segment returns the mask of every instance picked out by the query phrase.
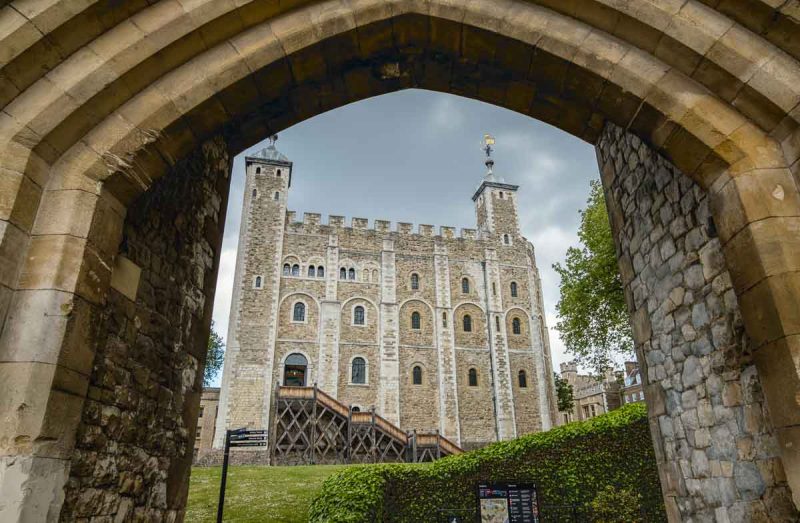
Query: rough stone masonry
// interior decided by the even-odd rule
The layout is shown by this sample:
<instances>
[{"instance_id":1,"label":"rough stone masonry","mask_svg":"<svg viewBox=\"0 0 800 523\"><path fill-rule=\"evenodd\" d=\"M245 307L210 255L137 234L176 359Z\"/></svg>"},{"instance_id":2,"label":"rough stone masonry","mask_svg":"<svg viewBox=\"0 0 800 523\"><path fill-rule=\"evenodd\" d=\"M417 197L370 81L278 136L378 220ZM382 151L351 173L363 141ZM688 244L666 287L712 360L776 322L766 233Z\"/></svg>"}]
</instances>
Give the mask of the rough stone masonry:
<instances>
[{"instance_id":1,"label":"rough stone masonry","mask_svg":"<svg viewBox=\"0 0 800 523\"><path fill-rule=\"evenodd\" d=\"M742 521L797 521L798 516L786 481L778 447L738 305L711 215L706 194L699 186L635 136L614 125L607 124L598 143L597 152L628 305L631 312L638 359L642 367L652 432L668 511L672 511L671 521L737 522Z\"/></svg>"}]
</instances>

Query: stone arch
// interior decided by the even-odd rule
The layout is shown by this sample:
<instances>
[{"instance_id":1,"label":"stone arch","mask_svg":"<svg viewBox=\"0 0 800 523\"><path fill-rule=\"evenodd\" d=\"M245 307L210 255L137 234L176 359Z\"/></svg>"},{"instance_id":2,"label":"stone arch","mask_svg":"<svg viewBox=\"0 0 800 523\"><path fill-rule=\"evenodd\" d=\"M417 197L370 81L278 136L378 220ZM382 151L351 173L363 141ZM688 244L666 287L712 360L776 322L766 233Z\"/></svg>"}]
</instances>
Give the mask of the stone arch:
<instances>
[{"instance_id":1,"label":"stone arch","mask_svg":"<svg viewBox=\"0 0 800 523\"><path fill-rule=\"evenodd\" d=\"M378 343L378 339L380 328L380 323L379 308L374 301L366 297L360 296L354 296L342 303L340 318L340 338L342 342ZM353 325L353 312L356 305L362 305L365 309L365 325Z\"/></svg>"},{"instance_id":2,"label":"stone arch","mask_svg":"<svg viewBox=\"0 0 800 523\"><path fill-rule=\"evenodd\" d=\"M488 348L486 316L482 307L476 303L471 301L462 301L453 308L453 327L455 334L455 343L456 347L486 349ZM471 331L466 333L463 329L465 315L469 315L471 319Z\"/></svg>"},{"instance_id":3,"label":"stone arch","mask_svg":"<svg viewBox=\"0 0 800 523\"><path fill-rule=\"evenodd\" d=\"M305 378L306 384L305 386L312 386L316 381L316 366L314 358L311 357L308 352L301 348L292 346L284 348L279 359L279 364L276 370L276 372L281 384L283 384L283 378L287 359L293 354L300 354L307 360L307 373Z\"/></svg>"},{"instance_id":4,"label":"stone arch","mask_svg":"<svg viewBox=\"0 0 800 523\"><path fill-rule=\"evenodd\" d=\"M580 4L514 0L338 3L319 1L266 8L256 3L195 2L177 10L139 2L123 12L107 2L86 2L77 7L53 0L49 9L21 14L13 8L0 12L0 68L13 82L0 95L0 172L4 180L2 284L2 380L16 385L8 405L38 405L24 420L10 415L0 441L58 441L59 445L10 444L6 453L28 472L52 465L59 473L43 474L63 484L97 350L101 361L107 356L89 326L107 308L122 307L116 299L136 298L137 280L108 298L112 268L139 262L134 253L120 249L123 237L145 213L141 202L170 184L155 185L160 178L176 178L194 154L219 167L219 187L209 182L204 190L226 195L230 154L294 123L351 101L412 86L467 95L538 118L594 144L612 123L673 163L704 191L756 362L795 499L800 499L800 442L796 399L800 381L797 361L800 281L796 234L800 205L797 190L800 82L798 23L792 4L747 0L748 9L708 6L698 1L637 3L582 0ZM191 333L182 346L201 346L211 316L204 301L181 331ZM61 487L44 483L43 491L26 491L19 505L59 507ZM633 313L638 340L649 340L646 313ZM196 351L174 365L199 370L204 356ZM217 269L220 248L212 243L213 260L202 268L210 282ZM189 387L185 411L172 417L190 419L197 392ZM604 180L612 180L621 163L604 161ZM621 252L622 271L633 281L636 268ZM51 311L73 310L77 327ZM658 411L657 389L649 389L648 398ZM173 469L179 477L186 468L176 456ZM673 514L694 510L675 503ZM23 491L22 485L4 485L4 491ZM110 21L108 25L84 23L86 19ZM68 496L66 511L73 509L74 496ZM221 215L207 211L211 223ZM197 296L213 291L198 287Z\"/></svg>"},{"instance_id":5,"label":"stone arch","mask_svg":"<svg viewBox=\"0 0 800 523\"><path fill-rule=\"evenodd\" d=\"M531 320L529 315L522 308L514 307L507 310L504 314L504 333L506 337L509 349L531 349L533 340L531 333ZM516 318L520 320L520 334L515 334L513 330L513 321Z\"/></svg>"},{"instance_id":6,"label":"stone arch","mask_svg":"<svg viewBox=\"0 0 800 523\"><path fill-rule=\"evenodd\" d=\"M318 300L313 296L307 293L301 292L292 292L282 297L279 302L278 309L278 314L285 320L280 322L277 334L279 340L283 339L288 340L304 340L309 341L318 339L318 327L320 319L320 306ZM301 322L294 322L293 317L294 307L295 303L303 303L305 306L305 319Z\"/></svg>"},{"instance_id":7,"label":"stone arch","mask_svg":"<svg viewBox=\"0 0 800 523\"><path fill-rule=\"evenodd\" d=\"M424 300L417 298L410 298L400 303L399 308L400 340L400 345L420 346L433 347L435 338L434 309L431 304ZM415 312L420 313L421 327L418 331L411 328L411 315Z\"/></svg>"}]
</instances>

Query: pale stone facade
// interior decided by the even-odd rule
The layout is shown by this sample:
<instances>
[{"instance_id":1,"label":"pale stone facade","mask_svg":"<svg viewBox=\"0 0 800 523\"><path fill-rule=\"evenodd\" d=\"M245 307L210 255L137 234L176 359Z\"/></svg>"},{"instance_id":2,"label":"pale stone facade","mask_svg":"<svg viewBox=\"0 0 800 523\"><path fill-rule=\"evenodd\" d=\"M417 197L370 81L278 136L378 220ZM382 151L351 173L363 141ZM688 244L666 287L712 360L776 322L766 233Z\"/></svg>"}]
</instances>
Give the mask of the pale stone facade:
<instances>
[{"instance_id":1,"label":"pale stone facade","mask_svg":"<svg viewBox=\"0 0 800 523\"><path fill-rule=\"evenodd\" d=\"M474 195L479 230L441 227L436 235L433 226L398 223L395 231L386 220L376 220L370 229L366 219L354 218L348 227L340 216L331 216L324 225L319 214L306 213L301 223L286 206L292 173L292 164L272 146L246 161L246 189L215 446L220 447L226 428L269 426L272 393L278 384L313 384L347 404L376 411L405 430L439 431L467 448L551 428L553 396L551 360L533 246L519 233L516 187L487 176Z\"/></svg>"},{"instance_id":2,"label":"pale stone facade","mask_svg":"<svg viewBox=\"0 0 800 523\"><path fill-rule=\"evenodd\" d=\"M195 442L194 446L195 458L201 450L211 449L213 442L218 410L220 389L212 387L205 387L202 392L200 402L200 407L198 417L198 422L195 435Z\"/></svg>"},{"instance_id":3,"label":"pale stone facade","mask_svg":"<svg viewBox=\"0 0 800 523\"><path fill-rule=\"evenodd\" d=\"M561 378L572 387L574 404L572 410L565 412L559 412L559 424L563 424L576 421L583 421L604 414L621 406L620 395L620 384L614 371L610 369L602 376L579 374L577 365L574 361L560 364Z\"/></svg>"}]
</instances>

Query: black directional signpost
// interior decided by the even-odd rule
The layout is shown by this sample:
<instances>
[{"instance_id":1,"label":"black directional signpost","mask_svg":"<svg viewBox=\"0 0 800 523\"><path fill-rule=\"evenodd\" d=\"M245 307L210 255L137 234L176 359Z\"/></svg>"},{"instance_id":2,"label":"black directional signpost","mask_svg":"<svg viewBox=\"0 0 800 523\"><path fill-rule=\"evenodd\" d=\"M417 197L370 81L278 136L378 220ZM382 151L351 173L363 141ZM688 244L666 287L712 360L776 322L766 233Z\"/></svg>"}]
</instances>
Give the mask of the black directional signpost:
<instances>
[{"instance_id":1,"label":"black directional signpost","mask_svg":"<svg viewBox=\"0 0 800 523\"><path fill-rule=\"evenodd\" d=\"M220 490L218 505L217 519L217 523L222 523L223 517L224 501L227 478L227 474L229 459L229 452L231 447L267 447L267 442L268 434L266 430L249 430L243 428L235 430L228 430L226 433Z\"/></svg>"}]
</instances>

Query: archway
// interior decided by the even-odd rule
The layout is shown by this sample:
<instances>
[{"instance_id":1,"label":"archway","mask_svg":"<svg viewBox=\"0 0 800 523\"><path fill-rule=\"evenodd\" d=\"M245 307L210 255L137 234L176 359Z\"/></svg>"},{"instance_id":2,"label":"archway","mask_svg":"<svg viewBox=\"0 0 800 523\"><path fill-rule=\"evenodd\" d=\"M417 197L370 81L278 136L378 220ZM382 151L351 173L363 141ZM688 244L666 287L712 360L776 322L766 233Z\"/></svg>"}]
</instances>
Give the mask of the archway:
<instances>
[{"instance_id":1,"label":"archway","mask_svg":"<svg viewBox=\"0 0 800 523\"><path fill-rule=\"evenodd\" d=\"M728 424L723 417L746 411L759 434L774 439L781 452L765 468L784 471L796 502L800 497L800 435L797 403L800 326L799 165L800 75L797 16L789 3L776 9L758 0L746 0L747 8L709 7L697 1L620 5L594 0L563 3L521 1L334 1L225 3L215 2L135 4L119 9L103 1L74 6L55 0L37 9L5 7L0 42L3 72L0 172L3 182L0 378L9 392L1 396L2 491L10 498L0 513L4 519L55 519L124 511L151 511L152 518L181 516L191 453L183 448L196 420L202 359L216 269L230 155L292 124L348 102L415 86L469 96L544 120L597 145L640 351L653 355L646 392L668 508L673 519L756 504L768 513L776 509L765 493L770 487L756 461L740 458L737 449L712 459L697 440L676 445L667 433L703 420L688 390L664 387L668 379L707 388L726 370L686 359L669 368L653 345L664 318L645 298L667 274L646 277L637 255L643 236L633 217L646 212L639 204L670 176L692 198L672 209L705 220L704 254L724 263L735 299L728 312L742 316L748 342L757 368L746 365L748 380L763 389L769 409L734 386L720 391L721 405L711 405L712 427ZM147 436L171 442L165 455L147 447L149 503L139 502L125 490L138 479L133 471L122 471L117 486L100 485L91 465L99 454L118 459L97 437L124 438L107 427L131 427L146 420L155 429ZM192 276L179 270L166 282L153 276L177 257L197 268ZM733 495L714 500L703 493L705 484L728 484ZM170 245L162 232L180 240L180 251L154 252L153 246ZM675 165L666 167L656 153Z\"/></svg>"},{"instance_id":2,"label":"archway","mask_svg":"<svg viewBox=\"0 0 800 523\"><path fill-rule=\"evenodd\" d=\"M283 381L283 386L288 386L303 387L307 385L307 375L308 361L304 355L297 353L293 353L288 356L284 362Z\"/></svg>"}]
</instances>

